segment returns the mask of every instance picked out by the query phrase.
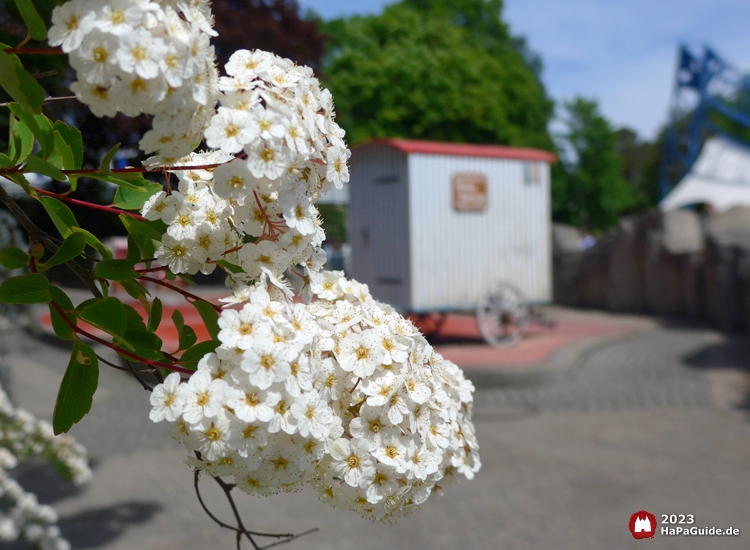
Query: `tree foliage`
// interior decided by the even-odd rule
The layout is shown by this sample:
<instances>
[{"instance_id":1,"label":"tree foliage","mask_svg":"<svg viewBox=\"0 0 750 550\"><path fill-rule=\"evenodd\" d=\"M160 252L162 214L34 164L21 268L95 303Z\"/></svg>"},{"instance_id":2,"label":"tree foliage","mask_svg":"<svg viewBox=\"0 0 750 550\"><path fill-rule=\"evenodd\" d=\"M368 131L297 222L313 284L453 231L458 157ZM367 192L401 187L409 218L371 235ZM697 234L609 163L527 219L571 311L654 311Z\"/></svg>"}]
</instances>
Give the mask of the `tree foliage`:
<instances>
[{"instance_id":1,"label":"tree foliage","mask_svg":"<svg viewBox=\"0 0 750 550\"><path fill-rule=\"evenodd\" d=\"M564 122L567 128L560 143L563 159L562 164L555 169L552 197L553 217L558 221L575 225L588 225L591 230L601 230L613 225L622 213L637 206L639 202L638 195L623 176L623 162L617 150L618 135L601 113L596 102L580 98L564 103L565 113Z\"/></svg>"},{"instance_id":2,"label":"tree foliage","mask_svg":"<svg viewBox=\"0 0 750 550\"><path fill-rule=\"evenodd\" d=\"M529 52L523 41L511 37L500 16L502 4L499 0L461 0L456 2L444 0L407 0L387 7L381 15L334 20L323 27L333 38L323 65L328 85L336 99L339 123L347 130L349 139L355 143L374 137L392 136L461 142L488 143L554 148L546 127L553 107L538 77L539 61Z\"/></svg>"}]
</instances>

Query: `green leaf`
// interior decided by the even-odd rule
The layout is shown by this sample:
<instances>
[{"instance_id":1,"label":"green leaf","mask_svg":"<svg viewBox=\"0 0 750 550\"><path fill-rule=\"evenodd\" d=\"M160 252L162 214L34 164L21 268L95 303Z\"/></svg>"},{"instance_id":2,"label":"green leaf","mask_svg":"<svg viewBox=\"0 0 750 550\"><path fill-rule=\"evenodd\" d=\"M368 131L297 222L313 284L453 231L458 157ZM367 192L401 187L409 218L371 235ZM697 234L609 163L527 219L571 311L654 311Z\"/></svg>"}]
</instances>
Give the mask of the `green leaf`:
<instances>
[{"instance_id":1,"label":"green leaf","mask_svg":"<svg viewBox=\"0 0 750 550\"><path fill-rule=\"evenodd\" d=\"M161 300L155 297L152 303L147 327L149 331L156 332L160 324L162 316L163 309Z\"/></svg>"},{"instance_id":2,"label":"green leaf","mask_svg":"<svg viewBox=\"0 0 750 550\"><path fill-rule=\"evenodd\" d=\"M55 152L60 155L62 169L71 170L76 168L76 162L72 151L69 145L65 141L59 131L55 130L54 134L55 140ZM70 176L66 176L70 183L71 187L75 192L77 185L77 177Z\"/></svg>"},{"instance_id":3,"label":"green leaf","mask_svg":"<svg viewBox=\"0 0 750 550\"><path fill-rule=\"evenodd\" d=\"M123 304L117 298L110 297L95 299L93 303L81 309L79 305L79 318L107 333L122 340L127 328L127 322L125 308Z\"/></svg>"},{"instance_id":4,"label":"green leaf","mask_svg":"<svg viewBox=\"0 0 750 550\"><path fill-rule=\"evenodd\" d=\"M177 349L180 350L188 349L196 343L197 337L194 330L190 326L185 324L183 316L179 310L175 309L172 314L172 319L179 336L179 344Z\"/></svg>"},{"instance_id":5,"label":"green leaf","mask_svg":"<svg viewBox=\"0 0 750 550\"><path fill-rule=\"evenodd\" d=\"M54 301L64 310L69 311L73 311L75 308L69 296L62 290L54 285L50 285L49 288L50 293ZM70 313L71 316L75 317L74 313Z\"/></svg>"},{"instance_id":6,"label":"green leaf","mask_svg":"<svg viewBox=\"0 0 750 550\"><path fill-rule=\"evenodd\" d=\"M154 257L156 248L154 242L155 241L159 242L161 240L163 233L156 229L157 224L153 222L137 220L128 215L120 215L119 217L130 236L132 236L141 252L143 258L149 259Z\"/></svg>"},{"instance_id":7,"label":"green leaf","mask_svg":"<svg viewBox=\"0 0 750 550\"><path fill-rule=\"evenodd\" d=\"M219 332L218 321L219 315L213 305L206 301L202 300L195 300L193 305L200 315L211 337L216 340Z\"/></svg>"},{"instance_id":8,"label":"green leaf","mask_svg":"<svg viewBox=\"0 0 750 550\"><path fill-rule=\"evenodd\" d=\"M24 189L27 194L31 194L32 188L28 181L23 174L6 174L5 176Z\"/></svg>"},{"instance_id":9,"label":"green leaf","mask_svg":"<svg viewBox=\"0 0 750 550\"><path fill-rule=\"evenodd\" d=\"M48 305L49 309L52 327L57 337L62 340L66 341L75 340L75 331L64 321L62 316L58 312L51 303Z\"/></svg>"},{"instance_id":10,"label":"green leaf","mask_svg":"<svg viewBox=\"0 0 750 550\"><path fill-rule=\"evenodd\" d=\"M160 352L162 345L162 340L155 334L146 330L134 329L128 329L125 334L123 343L127 342L133 348L133 352L138 355L147 359L159 361L164 359L164 355Z\"/></svg>"},{"instance_id":11,"label":"green leaf","mask_svg":"<svg viewBox=\"0 0 750 550\"><path fill-rule=\"evenodd\" d=\"M41 113L41 106L44 100L44 90L41 86L22 65L19 58L15 55L5 53L5 51L0 50L0 74L2 74L2 78L0 78L0 85L17 104L21 108L36 114Z\"/></svg>"},{"instance_id":12,"label":"green leaf","mask_svg":"<svg viewBox=\"0 0 750 550\"><path fill-rule=\"evenodd\" d=\"M131 261L134 265L140 262L142 258L138 244L135 239L132 235L128 235L127 240L127 260Z\"/></svg>"},{"instance_id":13,"label":"green leaf","mask_svg":"<svg viewBox=\"0 0 750 550\"><path fill-rule=\"evenodd\" d=\"M149 294L147 290L139 283L136 281L121 281L120 284L129 295L135 299L139 299Z\"/></svg>"},{"instance_id":14,"label":"green leaf","mask_svg":"<svg viewBox=\"0 0 750 550\"><path fill-rule=\"evenodd\" d=\"M189 348L197 342L197 337L195 331L189 325L185 325L180 333L179 338L179 345L178 349L180 350Z\"/></svg>"},{"instance_id":15,"label":"green leaf","mask_svg":"<svg viewBox=\"0 0 750 550\"><path fill-rule=\"evenodd\" d=\"M46 196L40 196L38 199L52 220L54 225L63 237L67 237L71 232L71 228L79 226L73 212L62 202L52 197Z\"/></svg>"},{"instance_id":16,"label":"green leaf","mask_svg":"<svg viewBox=\"0 0 750 550\"><path fill-rule=\"evenodd\" d=\"M45 269L65 263L77 257L83 253L86 243L84 234L77 232L73 232L66 237L56 253L48 260L43 265Z\"/></svg>"},{"instance_id":17,"label":"green leaf","mask_svg":"<svg viewBox=\"0 0 750 550\"><path fill-rule=\"evenodd\" d=\"M58 337L63 340L73 340L75 337L75 332L57 311L50 302L49 307L53 329ZM74 310L74 307L70 299L64 291L54 286L50 286L49 290L55 303L64 311L67 312ZM77 324L77 319L74 313L64 313L73 324Z\"/></svg>"},{"instance_id":18,"label":"green leaf","mask_svg":"<svg viewBox=\"0 0 750 550\"><path fill-rule=\"evenodd\" d=\"M117 143L109 150L103 158L100 164L100 170L106 173L111 173L110 165L115 155L119 149L121 144Z\"/></svg>"},{"instance_id":19,"label":"green leaf","mask_svg":"<svg viewBox=\"0 0 750 550\"><path fill-rule=\"evenodd\" d=\"M36 10L31 0L15 0L16 6L22 18L28 29L29 34L32 39L39 41L45 40L47 36L47 31L46 26Z\"/></svg>"},{"instance_id":20,"label":"green leaf","mask_svg":"<svg viewBox=\"0 0 750 550\"><path fill-rule=\"evenodd\" d=\"M207 354L212 352L220 345L220 341L216 340L212 340L199 343L192 346L183 353L180 359L180 364L187 369L195 370L199 361Z\"/></svg>"},{"instance_id":21,"label":"green leaf","mask_svg":"<svg viewBox=\"0 0 750 550\"><path fill-rule=\"evenodd\" d=\"M10 129L11 139L9 151L13 164L20 164L31 154L35 141L33 133L26 124L11 114L10 121Z\"/></svg>"},{"instance_id":22,"label":"green leaf","mask_svg":"<svg viewBox=\"0 0 750 550\"><path fill-rule=\"evenodd\" d=\"M132 188L121 186L117 189L112 206L118 207L127 210L139 210L150 197L162 190L161 184L148 181L145 187Z\"/></svg>"},{"instance_id":23,"label":"green leaf","mask_svg":"<svg viewBox=\"0 0 750 550\"><path fill-rule=\"evenodd\" d=\"M54 129L50 120L41 112L37 114L28 111L18 104L11 103L7 106L19 119L25 123L35 136L42 148L42 157L47 158L54 149Z\"/></svg>"},{"instance_id":24,"label":"green leaf","mask_svg":"<svg viewBox=\"0 0 750 550\"><path fill-rule=\"evenodd\" d=\"M147 329L146 325L142 316L135 308L127 304L123 304L125 309L126 315L126 322L128 330L133 329L146 331Z\"/></svg>"},{"instance_id":25,"label":"green leaf","mask_svg":"<svg viewBox=\"0 0 750 550\"><path fill-rule=\"evenodd\" d=\"M172 320L176 328L179 335L181 335L184 327L184 319L181 313L178 309L175 309L172 314Z\"/></svg>"},{"instance_id":26,"label":"green leaf","mask_svg":"<svg viewBox=\"0 0 750 550\"><path fill-rule=\"evenodd\" d=\"M0 302L4 303L13 304L45 303L50 301L52 297L49 291L49 282L46 276L37 273L8 278L0 286Z\"/></svg>"},{"instance_id":27,"label":"green leaf","mask_svg":"<svg viewBox=\"0 0 750 550\"><path fill-rule=\"evenodd\" d=\"M243 268L234 264L231 263L225 260L218 260L217 263L222 266L226 268L230 272L235 274L243 272Z\"/></svg>"},{"instance_id":28,"label":"green leaf","mask_svg":"<svg viewBox=\"0 0 750 550\"><path fill-rule=\"evenodd\" d=\"M15 163L11 158L4 154L0 154L0 168L7 168L15 165Z\"/></svg>"},{"instance_id":29,"label":"green leaf","mask_svg":"<svg viewBox=\"0 0 750 550\"><path fill-rule=\"evenodd\" d=\"M66 181L67 178L60 170L50 163L36 156L31 155L26 160L25 171L43 174L59 181Z\"/></svg>"},{"instance_id":30,"label":"green leaf","mask_svg":"<svg viewBox=\"0 0 750 550\"><path fill-rule=\"evenodd\" d=\"M95 268L95 273L97 277L118 281L130 280L137 279L140 274L134 270L134 263L126 259L109 259L100 261Z\"/></svg>"},{"instance_id":31,"label":"green leaf","mask_svg":"<svg viewBox=\"0 0 750 550\"><path fill-rule=\"evenodd\" d=\"M29 256L23 251L17 248L6 248L0 251L0 265L9 270L21 269L27 266L29 261Z\"/></svg>"},{"instance_id":32,"label":"green leaf","mask_svg":"<svg viewBox=\"0 0 750 550\"><path fill-rule=\"evenodd\" d=\"M111 250L106 246L94 235L88 231L79 227L73 227L72 230L74 232L79 232L85 235L86 240L86 244L96 249L101 255L105 260L112 259L113 255Z\"/></svg>"},{"instance_id":33,"label":"green leaf","mask_svg":"<svg viewBox=\"0 0 750 550\"><path fill-rule=\"evenodd\" d=\"M98 385L98 359L94 351L80 340L76 340L71 354L71 358L61 384L53 415L53 429L55 434L65 433L75 424L79 422L91 409L94 394Z\"/></svg>"},{"instance_id":34,"label":"green leaf","mask_svg":"<svg viewBox=\"0 0 750 550\"><path fill-rule=\"evenodd\" d=\"M59 120L54 123L53 129L57 131L68 146L72 152L74 161L72 169L79 169L82 167L83 157L83 143L82 136L78 128L70 126Z\"/></svg>"}]
</instances>

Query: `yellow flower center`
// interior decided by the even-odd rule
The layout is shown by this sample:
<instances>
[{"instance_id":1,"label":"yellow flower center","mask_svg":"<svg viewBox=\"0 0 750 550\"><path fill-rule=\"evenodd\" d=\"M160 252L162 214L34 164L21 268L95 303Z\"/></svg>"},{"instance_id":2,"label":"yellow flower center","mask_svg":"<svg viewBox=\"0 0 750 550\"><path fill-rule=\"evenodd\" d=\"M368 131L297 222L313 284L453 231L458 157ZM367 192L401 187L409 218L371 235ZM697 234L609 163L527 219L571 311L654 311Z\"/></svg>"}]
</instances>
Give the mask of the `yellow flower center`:
<instances>
[{"instance_id":1,"label":"yellow flower center","mask_svg":"<svg viewBox=\"0 0 750 550\"><path fill-rule=\"evenodd\" d=\"M246 394L246 399L245 397L246 404L252 407L254 407L260 404L260 402L261 402L256 393L249 393L251 394Z\"/></svg>"},{"instance_id":2,"label":"yellow flower center","mask_svg":"<svg viewBox=\"0 0 750 550\"><path fill-rule=\"evenodd\" d=\"M102 47L98 47L93 50L93 55L94 61L99 63L103 63L107 61L108 57L108 51Z\"/></svg>"},{"instance_id":3,"label":"yellow flower center","mask_svg":"<svg viewBox=\"0 0 750 550\"><path fill-rule=\"evenodd\" d=\"M274 151L268 148L265 148L261 153L260 157L263 161L268 162L274 160L275 156L275 155Z\"/></svg>"},{"instance_id":4,"label":"yellow flower center","mask_svg":"<svg viewBox=\"0 0 750 550\"><path fill-rule=\"evenodd\" d=\"M212 427L205 433L207 439L211 441L216 441L220 439L221 437L221 433L212 423Z\"/></svg>"}]
</instances>

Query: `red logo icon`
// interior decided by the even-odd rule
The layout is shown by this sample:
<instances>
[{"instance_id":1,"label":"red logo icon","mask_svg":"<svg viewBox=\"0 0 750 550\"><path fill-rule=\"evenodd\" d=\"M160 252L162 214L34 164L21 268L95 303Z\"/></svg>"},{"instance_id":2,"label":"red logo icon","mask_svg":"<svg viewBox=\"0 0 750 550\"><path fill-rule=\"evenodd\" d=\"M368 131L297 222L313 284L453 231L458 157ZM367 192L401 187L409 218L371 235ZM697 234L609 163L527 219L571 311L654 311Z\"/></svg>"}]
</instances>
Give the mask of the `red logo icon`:
<instances>
[{"instance_id":1,"label":"red logo icon","mask_svg":"<svg viewBox=\"0 0 750 550\"><path fill-rule=\"evenodd\" d=\"M656 516L644 510L642 510L631 515L628 527L634 539L644 539L646 538L653 539L657 528Z\"/></svg>"}]
</instances>

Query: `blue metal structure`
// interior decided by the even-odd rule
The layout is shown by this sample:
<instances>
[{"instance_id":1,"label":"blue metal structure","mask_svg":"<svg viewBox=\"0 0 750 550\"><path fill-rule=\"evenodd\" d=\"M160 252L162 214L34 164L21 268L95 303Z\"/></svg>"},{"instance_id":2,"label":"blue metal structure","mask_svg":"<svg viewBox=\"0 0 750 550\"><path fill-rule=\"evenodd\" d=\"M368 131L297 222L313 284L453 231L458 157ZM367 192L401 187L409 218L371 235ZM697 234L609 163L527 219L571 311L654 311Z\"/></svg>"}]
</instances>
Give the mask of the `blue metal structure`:
<instances>
[{"instance_id":1,"label":"blue metal structure","mask_svg":"<svg viewBox=\"0 0 750 550\"><path fill-rule=\"evenodd\" d=\"M660 186L660 198L664 197L688 172L697 158L706 137L718 134L742 141L743 130L750 132L750 75L744 74L721 58L710 47L692 48L682 44L678 50L677 70L670 108L670 118L665 137L665 148L662 163Z\"/></svg>"}]
</instances>

